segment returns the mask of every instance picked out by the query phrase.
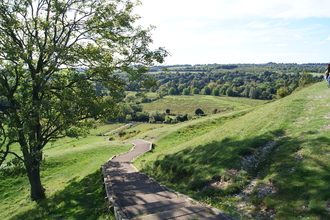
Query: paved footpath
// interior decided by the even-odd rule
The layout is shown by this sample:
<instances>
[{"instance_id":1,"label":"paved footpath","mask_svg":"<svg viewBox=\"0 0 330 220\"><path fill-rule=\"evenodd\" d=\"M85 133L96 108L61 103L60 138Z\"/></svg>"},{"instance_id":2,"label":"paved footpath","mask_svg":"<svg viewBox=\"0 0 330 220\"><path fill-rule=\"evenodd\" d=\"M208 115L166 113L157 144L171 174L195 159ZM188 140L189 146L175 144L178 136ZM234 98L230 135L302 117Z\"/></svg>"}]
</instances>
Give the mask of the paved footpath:
<instances>
[{"instance_id":1,"label":"paved footpath","mask_svg":"<svg viewBox=\"0 0 330 220\"><path fill-rule=\"evenodd\" d=\"M102 166L102 170L107 197L114 207L116 218L126 220L130 219L137 220L163 220L167 219L186 220L193 219L216 220L237 220L239 219L219 210L201 203L186 196L170 189L144 174L139 172L131 163L135 158L142 154L151 150L151 143L140 140L132 141L134 146L130 151L113 157Z\"/></svg>"}]
</instances>

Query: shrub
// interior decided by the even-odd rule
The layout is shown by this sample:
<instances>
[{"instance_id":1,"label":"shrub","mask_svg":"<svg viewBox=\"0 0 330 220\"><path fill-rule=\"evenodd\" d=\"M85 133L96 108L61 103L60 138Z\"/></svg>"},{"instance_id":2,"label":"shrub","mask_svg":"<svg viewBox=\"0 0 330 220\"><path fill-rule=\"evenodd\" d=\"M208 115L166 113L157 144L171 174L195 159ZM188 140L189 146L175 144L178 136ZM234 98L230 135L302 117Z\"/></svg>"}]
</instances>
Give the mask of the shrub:
<instances>
[{"instance_id":1,"label":"shrub","mask_svg":"<svg viewBox=\"0 0 330 220\"><path fill-rule=\"evenodd\" d=\"M179 122L187 121L188 119L188 114L183 114L185 115L179 115L176 117Z\"/></svg>"},{"instance_id":2,"label":"shrub","mask_svg":"<svg viewBox=\"0 0 330 220\"><path fill-rule=\"evenodd\" d=\"M183 88L182 95L189 95L189 89L185 88L184 90Z\"/></svg>"},{"instance_id":3,"label":"shrub","mask_svg":"<svg viewBox=\"0 0 330 220\"><path fill-rule=\"evenodd\" d=\"M195 110L195 115L204 115L204 113L202 109L199 108Z\"/></svg>"},{"instance_id":4,"label":"shrub","mask_svg":"<svg viewBox=\"0 0 330 220\"><path fill-rule=\"evenodd\" d=\"M289 93L289 92L287 88L286 87L282 87L278 89L276 93L277 98L279 98L279 99L284 97L290 94Z\"/></svg>"}]
</instances>

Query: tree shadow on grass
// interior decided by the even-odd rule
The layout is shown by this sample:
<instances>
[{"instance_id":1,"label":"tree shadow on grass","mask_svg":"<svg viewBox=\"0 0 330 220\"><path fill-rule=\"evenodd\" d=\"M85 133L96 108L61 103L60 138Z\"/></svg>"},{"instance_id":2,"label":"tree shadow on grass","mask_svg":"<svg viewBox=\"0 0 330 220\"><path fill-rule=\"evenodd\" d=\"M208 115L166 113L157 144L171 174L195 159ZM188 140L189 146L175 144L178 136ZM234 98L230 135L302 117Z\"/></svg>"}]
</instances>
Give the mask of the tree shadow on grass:
<instances>
[{"instance_id":1,"label":"tree shadow on grass","mask_svg":"<svg viewBox=\"0 0 330 220\"><path fill-rule=\"evenodd\" d=\"M278 217L280 218L292 219L306 217L317 219L330 219L330 214L329 210L330 202L330 185L328 184L330 180L330 163L328 163L328 155L330 152L330 138L324 137L317 137L305 139L300 139L287 137L281 141L281 149L274 157L272 170L273 180L278 189L277 194L271 196L273 199L273 204L278 204ZM312 135L318 132L307 132ZM301 134L301 136L308 134L306 132Z\"/></svg>"},{"instance_id":2,"label":"tree shadow on grass","mask_svg":"<svg viewBox=\"0 0 330 220\"><path fill-rule=\"evenodd\" d=\"M189 147L173 154L168 154L162 157L145 167L142 171L152 175L158 179L167 181L172 184L185 184L188 189L193 190L198 190L204 187L213 177L216 178L223 174L225 170L234 169L239 169L243 157L254 154L258 152L258 148L263 146L275 138L284 134L284 130L275 130L264 134L242 140L235 140L230 138L226 138L221 141L214 141L207 143L202 143L195 147ZM259 169L254 169L253 171L257 172Z\"/></svg>"},{"instance_id":3,"label":"tree shadow on grass","mask_svg":"<svg viewBox=\"0 0 330 220\"><path fill-rule=\"evenodd\" d=\"M179 152L165 155L150 163L144 168L144 172L149 174L169 185L176 187L179 191L196 194L213 180L219 181L219 177L226 175L226 171L231 169L238 170L242 169L242 162L243 158L249 158L253 163L255 158L256 163L246 169L246 180L256 177L262 181L254 190L250 201L257 206L264 207L275 210L279 219L296 219L300 216L316 219L330 219L330 185L328 184L330 180L330 164L327 160L330 154L330 138L325 137L315 137L316 132L306 132L297 137L286 136L284 130L276 130L249 139L237 140L226 138L221 141L213 141L205 144L201 143L196 147L187 148ZM226 191L221 189L210 190L208 196L233 196L243 189L241 184L236 187ZM263 187L268 184L273 185L276 189L276 194L261 194ZM261 156L265 146L270 146L267 153ZM277 139L274 145L269 144L273 139ZM244 178L238 178L238 183Z\"/></svg>"},{"instance_id":4,"label":"tree shadow on grass","mask_svg":"<svg viewBox=\"0 0 330 220\"><path fill-rule=\"evenodd\" d=\"M102 186L103 184L102 176L100 171L97 171L81 179L77 180L76 177L70 180L64 190L58 192L54 195L46 199L39 201L36 208L23 213L20 213L10 219L15 220L55 219L88 219L92 220L97 219L102 215L102 219L115 219L109 208L109 204L103 199L106 195L105 191Z\"/></svg>"}]
</instances>

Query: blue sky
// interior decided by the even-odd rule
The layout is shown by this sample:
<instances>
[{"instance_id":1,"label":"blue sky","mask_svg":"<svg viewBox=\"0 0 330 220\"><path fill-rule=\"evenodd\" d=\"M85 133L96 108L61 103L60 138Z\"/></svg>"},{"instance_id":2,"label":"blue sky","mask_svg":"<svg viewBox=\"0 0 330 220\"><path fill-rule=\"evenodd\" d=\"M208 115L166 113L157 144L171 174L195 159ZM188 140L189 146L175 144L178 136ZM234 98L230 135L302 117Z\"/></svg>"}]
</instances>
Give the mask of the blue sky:
<instances>
[{"instance_id":1,"label":"blue sky","mask_svg":"<svg viewBox=\"0 0 330 220\"><path fill-rule=\"evenodd\" d=\"M153 32L154 47L164 46L172 55L166 59L166 65L179 64L199 64L218 63L222 64L237 63L265 63L269 62L286 63L330 63L330 0L324 0L206 0L141 0L142 5L137 7L136 12L142 17L139 22L144 26L153 25L157 27Z\"/></svg>"}]
</instances>

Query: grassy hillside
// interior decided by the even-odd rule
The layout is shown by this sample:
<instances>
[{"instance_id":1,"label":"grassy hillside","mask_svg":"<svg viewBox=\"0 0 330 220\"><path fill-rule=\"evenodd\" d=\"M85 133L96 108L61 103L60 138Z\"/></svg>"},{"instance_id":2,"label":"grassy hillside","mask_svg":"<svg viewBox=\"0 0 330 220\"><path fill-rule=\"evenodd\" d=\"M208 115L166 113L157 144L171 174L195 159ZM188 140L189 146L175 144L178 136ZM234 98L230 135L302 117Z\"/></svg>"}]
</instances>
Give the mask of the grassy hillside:
<instances>
[{"instance_id":1,"label":"grassy hillside","mask_svg":"<svg viewBox=\"0 0 330 220\"><path fill-rule=\"evenodd\" d=\"M104 200L105 192L103 189L103 182L101 177L100 166L106 162L111 156L131 150L132 144L120 142L112 142L106 141L104 137L99 137L95 135L91 135L86 138L79 139L65 138L47 146L44 151L45 159L42 165L41 170L42 182L46 190L47 199L37 203L29 200L29 184L26 176L20 167L3 172L0 172L0 219L26 220L33 219L92 219L96 220L111 219L115 218L108 208L109 204ZM100 126L91 133L102 133L121 125L108 125L104 126Z\"/></svg>"},{"instance_id":2,"label":"grassy hillside","mask_svg":"<svg viewBox=\"0 0 330 220\"><path fill-rule=\"evenodd\" d=\"M154 151L137 159L135 163L138 168L169 186L203 201L225 210L242 218L265 219L330 219L330 187L328 183L330 179L330 142L328 136L330 125L329 100L330 91L323 82L302 90L282 99L250 110L240 111L219 115L197 121L190 122L185 125L181 124L166 130L151 131L142 135L148 139L162 135L155 143Z\"/></svg>"},{"instance_id":3,"label":"grassy hillside","mask_svg":"<svg viewBox=\"0 0 330 220\"><path fill-rule=\"evenodd\" d=\"M170 187L187 194L195 198L245 219L330 219L330 174L330 147L328 135L330 127L330 89L322 82L300 91L280 100L263 105L247 103L238 106L237 110L229 113L225 112L186 122L172 125L154 124L136 124L125 131L143 131L130 139L143 139L155 142L153 151L138 158L134 163L137 167ZM122 123L113 125L100 126L89 137L78 140L67 138L47 146L44 152L46 156L42 168L42 181L46 189L48 199L39 203L32 202L28 199L29 193L29 185L26 177L19 168L10 172L0 172L0 219L113 219L103 199L106 194L102 189L99 167L113 155L128 151L132 146L118 141L106 141L105 137L95 136L121 127ZM173 96L172 102L183 103ZM163 110L167 108L165 104Z\"/></svg>"}]
</instances>

